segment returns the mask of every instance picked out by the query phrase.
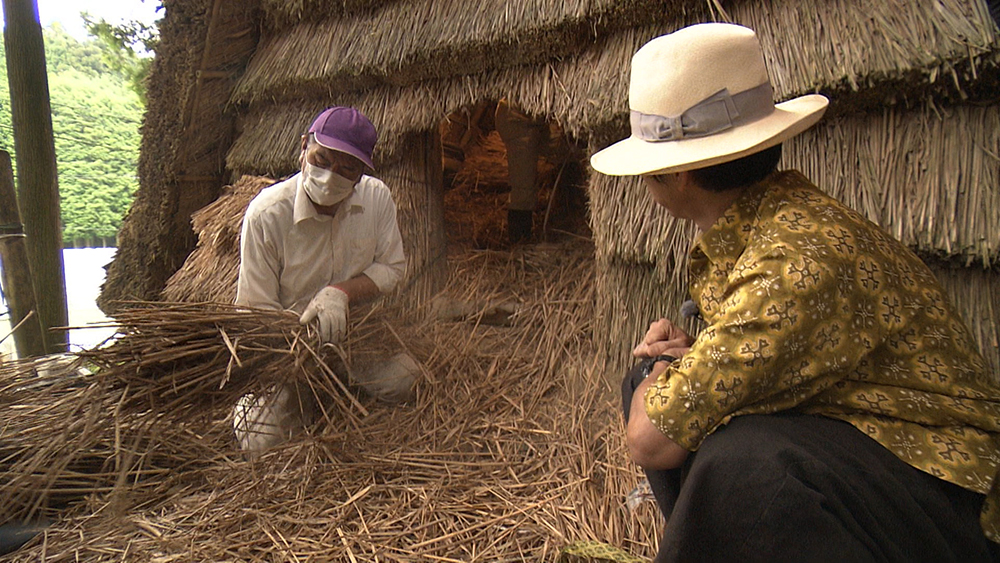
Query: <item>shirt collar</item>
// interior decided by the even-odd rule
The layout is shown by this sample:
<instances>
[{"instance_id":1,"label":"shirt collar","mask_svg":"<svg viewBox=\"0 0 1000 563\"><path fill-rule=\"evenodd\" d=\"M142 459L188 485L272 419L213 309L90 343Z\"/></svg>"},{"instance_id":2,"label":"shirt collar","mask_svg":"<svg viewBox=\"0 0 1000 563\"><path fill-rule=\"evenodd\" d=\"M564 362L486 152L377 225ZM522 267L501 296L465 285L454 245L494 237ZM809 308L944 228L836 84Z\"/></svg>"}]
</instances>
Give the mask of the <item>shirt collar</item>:
<instances>
[{"instance_id":1,"label":"shirt collar","mask_svg":"<svg viewBox=\"0 0 1000 563\"><path fill-rule=\"evenodd\" d=\"M293 206L293 223L297 224L302 221L309 219L324 220L329 220L328 216L320 214L312 203L305 191L303 185L303 177L300 171L293 179L296 185ZM352 212L358 209L363 210L364 206L357 190L357 185L355 190L345 199L343 203L338 209L336 215L342 215L344 209L350 209ZM367 176L362 176L358 183L359 185L366 181Z\"/></svg>"},{"instance_id":2,"label":"shirt collar","mask_svg":"<svg viewBox=\"0 0 1000 563\"><path fill-rule=\"evenodd\" d=\"M692 250L692 258L701 254L714 264L734 263L745 249L758 218L758 208L771 182L770 177L747 188L716 222L697 239Z\"/></svg>"}]
</instances>

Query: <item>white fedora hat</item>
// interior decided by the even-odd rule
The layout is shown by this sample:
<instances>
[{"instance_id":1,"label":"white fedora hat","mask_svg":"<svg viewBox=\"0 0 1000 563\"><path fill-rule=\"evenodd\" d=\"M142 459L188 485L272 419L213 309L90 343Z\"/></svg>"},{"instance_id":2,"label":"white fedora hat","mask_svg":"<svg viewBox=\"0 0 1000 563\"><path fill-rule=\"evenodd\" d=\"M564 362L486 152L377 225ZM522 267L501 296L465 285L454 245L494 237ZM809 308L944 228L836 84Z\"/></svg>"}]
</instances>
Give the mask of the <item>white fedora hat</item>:
<instances>
[{"instance_id":1,"label":"white fedora hat","mask_svg":"<svg viewBox=\"0 0 1000 563\"><path fill-rule=\"evenodd\" d=\"M632 59L629 95L631 136L591 156L591 166L601 173L618 176L676 172L701 168L733 160L771 147L806 130L821 118L828 104L827 98L821 95L807 95L775 105L772 90L757 37L751 29L734 24L706 23L691 26L651 40L636 52Z\"/></svg>"}]
</instances>

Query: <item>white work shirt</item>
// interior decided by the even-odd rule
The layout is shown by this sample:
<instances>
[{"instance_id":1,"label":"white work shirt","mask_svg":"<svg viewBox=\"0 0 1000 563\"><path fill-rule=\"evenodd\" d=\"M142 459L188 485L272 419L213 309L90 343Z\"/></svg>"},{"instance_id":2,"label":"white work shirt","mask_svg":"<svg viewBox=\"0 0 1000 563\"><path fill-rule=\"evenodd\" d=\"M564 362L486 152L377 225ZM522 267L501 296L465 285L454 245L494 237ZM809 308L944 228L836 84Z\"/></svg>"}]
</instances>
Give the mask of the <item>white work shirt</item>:
<instances>
[{"instance_id":1,"label":"white work shirt","mask_svg":"<svg viewBox=\"0 0 1000 563\"><path fill-rule=\"evenodd\" d=\"M263 190L249 203L242 225L240 247L240 265L235 304L262 308L289 309L301 314L318 290L365 273L383 293L392 290L401 278L405 268L405 257L396 218L396 208L388 188L381 180L363 175L350 196L344 200L333 217L318 213L302 187L301 174L296 175Z\"/></svg>"}]
</instances>

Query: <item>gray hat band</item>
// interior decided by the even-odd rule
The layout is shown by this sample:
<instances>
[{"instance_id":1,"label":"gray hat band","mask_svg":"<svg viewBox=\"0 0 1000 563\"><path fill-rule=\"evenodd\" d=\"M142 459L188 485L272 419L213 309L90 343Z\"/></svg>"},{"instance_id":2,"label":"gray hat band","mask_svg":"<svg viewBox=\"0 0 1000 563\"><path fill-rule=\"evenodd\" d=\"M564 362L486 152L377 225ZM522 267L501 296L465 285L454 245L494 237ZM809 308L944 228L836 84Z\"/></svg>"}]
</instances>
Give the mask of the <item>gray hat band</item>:
<instances>
[{"instance_id":1,"label":"gray hat band","mask_svg":"<svg viewBox=\"0 0 1000 563\"><path fill-rule=\"evenodd\" d=\"M649 142L661 142L708 136L766 116L774 111L773 90L769 81L758 86L731 96L727 89L723 89L696 104L678 116L669 117L643 113L633 110L629 113L632 136Z\"/></svg>"}]
</instances>

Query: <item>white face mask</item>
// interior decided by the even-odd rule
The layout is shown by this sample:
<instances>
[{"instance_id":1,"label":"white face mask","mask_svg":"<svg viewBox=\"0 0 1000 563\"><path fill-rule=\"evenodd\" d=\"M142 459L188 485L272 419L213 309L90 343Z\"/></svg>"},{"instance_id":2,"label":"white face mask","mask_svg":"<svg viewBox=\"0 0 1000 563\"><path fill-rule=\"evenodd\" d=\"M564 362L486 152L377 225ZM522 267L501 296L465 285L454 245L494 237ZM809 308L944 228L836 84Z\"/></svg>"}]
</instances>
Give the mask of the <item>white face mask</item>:
<instances>
[{"instance_id":1,"label":"white face mask","mask_svg":"<svg viewBox=\"0 0 1000 563\"><path fill-rule=\"evenodd\" d=\"M356 183L333 172L313 165L305 161L302 171L303 188L311 200L318 205L327 206L336 204L347 198L352 192Z\"/></svg>"}]
</instances>

